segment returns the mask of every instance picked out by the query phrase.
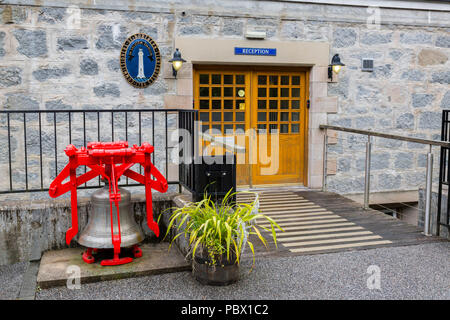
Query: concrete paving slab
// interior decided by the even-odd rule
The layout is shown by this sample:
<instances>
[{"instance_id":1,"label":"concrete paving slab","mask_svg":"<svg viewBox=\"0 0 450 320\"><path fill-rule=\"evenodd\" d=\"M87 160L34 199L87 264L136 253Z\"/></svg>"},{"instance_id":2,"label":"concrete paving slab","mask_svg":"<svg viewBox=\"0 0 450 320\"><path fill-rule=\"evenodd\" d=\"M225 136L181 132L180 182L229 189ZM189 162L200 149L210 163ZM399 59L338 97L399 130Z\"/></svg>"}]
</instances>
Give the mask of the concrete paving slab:
<instances>
[{"instance_id":1,"label":"concrete paving slab","mask_svg":"<svg viewBox=\"0 0 450 320\"><path fill-rule=\"evenodd\" d=\"M17 299L20 300L34 300L35 298L36 290L36 286L37 276L39 268L40 262L38 261L30 261L26 272L25 272L19 294Z\"/></svg>"},{"instance_id":2,"label":"concrete paving slab","mask_svg":"<svg viewBox=\"0 0 450 320\"><path fill-rule=\"evenodd\" d=\"M23 280L25 274L28 268L29 262L21 262L16 264L8 265L0 265L0 300L12 300L17 299Z\"/></svg>"},{"instance_id":3,"label":"concrete paving slab","mask_svg":"<svg viewBox=\"0 0 450 320\"><path fill-rule=\"evenodd\" d=\"M73 270L79 267L81 284L86 283L135 277L191 270L191 266L174 245L169 252L168 249L169 244L165 242L159 243L151 243L141 245L143 256L134 260L128 264L117 266L101 266L99 260L92 264L86 264L82 259L83 248L71 248L60 250L45 252L42 258L37 278L37 284L41 289L59 286L66 286L69 277L73 278Z\"/></svg>"},{"instance_id":4,"label":"concrete paving slab","mask_svg":"<svg viewBox=\"0 0 450 320\"><path fill-rule=\"evenodd\" d=\"M202 300L206 299L217 300L237 299L242 300L280 299L305 300L317 299L348 300L360 299L369 300L387 299L391 300L424 299L450 300L450 241L406 246L384 247L372 249L298 256L291 255L283 257L257 258L255 267L250 274L249 270L251 261L245 261L241 267L241 279L236 283L226 287L206 286L201 284L188 272L182 272L104 282L100 282L82 285L80 290L71 290L61 287L38 291L36 300L110 300L126 299L131 300ZM379 267L380 284L379 288L368 286L368 281L374 277L373 267Z\"/></svg>"}]
</instances>

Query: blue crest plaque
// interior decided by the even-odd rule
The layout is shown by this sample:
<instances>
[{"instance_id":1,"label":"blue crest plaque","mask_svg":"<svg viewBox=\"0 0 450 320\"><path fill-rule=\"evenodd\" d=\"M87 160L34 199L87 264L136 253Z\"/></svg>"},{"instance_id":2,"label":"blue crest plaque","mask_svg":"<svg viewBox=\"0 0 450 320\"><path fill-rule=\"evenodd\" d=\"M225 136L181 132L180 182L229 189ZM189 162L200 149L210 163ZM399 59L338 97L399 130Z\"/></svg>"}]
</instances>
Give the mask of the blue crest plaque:
<instances>
[{"instance_id":1,"label":"blue crest plaque","mask_svg":"<svg viewBox=\"0 0 450 320\"><path fill-rule=\"evenodd\" d=\"M157 78L160 71L161 63L161 58L159 49L154 40L149 36L143 33L139 33L131 36L125 41L121 49L120 62L120 66L126 80L135 87L140 88L145 88L152 84Z\"/></svg>"}]
</instances>

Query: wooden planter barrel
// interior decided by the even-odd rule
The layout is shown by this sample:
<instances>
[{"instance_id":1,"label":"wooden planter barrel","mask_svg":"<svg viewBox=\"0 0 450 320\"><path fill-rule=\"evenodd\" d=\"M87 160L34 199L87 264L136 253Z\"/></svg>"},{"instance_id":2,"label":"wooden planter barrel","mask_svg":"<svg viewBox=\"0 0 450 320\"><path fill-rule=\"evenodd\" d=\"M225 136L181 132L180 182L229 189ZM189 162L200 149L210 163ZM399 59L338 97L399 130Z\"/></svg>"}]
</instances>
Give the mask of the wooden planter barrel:
<instances>
[{"instance_id":1,"label":"wooden planter barrel","mask_svg":"<svg viewBox=\"0 0 450 320\"><path fill-rule=\"evenodd\" d=\"M220 286L224 286L229 285L238 281L239 279L239 265L233 259L232 261L222 260L222 265L211 265L208 260L200 257L195 257L192 262L193 266L193 274L197 281L205 285Z\"/></svg>"}]
</instances>

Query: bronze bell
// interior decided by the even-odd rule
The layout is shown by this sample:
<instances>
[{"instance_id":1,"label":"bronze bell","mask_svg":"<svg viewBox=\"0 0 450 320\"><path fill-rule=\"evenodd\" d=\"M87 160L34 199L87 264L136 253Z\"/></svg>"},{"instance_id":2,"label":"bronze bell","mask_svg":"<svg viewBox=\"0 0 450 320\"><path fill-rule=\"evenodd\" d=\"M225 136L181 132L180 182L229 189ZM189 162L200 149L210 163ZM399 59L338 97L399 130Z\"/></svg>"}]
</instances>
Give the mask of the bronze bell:
<instances>
[{"instance_id":1,"label":"bronze bell","mask_svg":"<svg viewBox=\"0 0 450 320\"><path fill-rule=\"evenodd\" d=\"M111 230L110 195L108 186L106 186L94 192L91 196L92 209L89 215L87 225L81 233L78 240L79 244L88 248L87 254L83 258L87 263L93 263L92 252L92 248L99 249L107 249L114 248L112 241ZM136 223L131 205L131 193L127 190L123 188L118 188L122 198L119 203L120 221L120 228L121 242L120 247L130 247L134 246L136 250L140 250L136 244L144 240L144 235L140 226ZM114 234L119 234L117 219L117 209L113 201L113 226Z\"/></svg>"}]
</instances>

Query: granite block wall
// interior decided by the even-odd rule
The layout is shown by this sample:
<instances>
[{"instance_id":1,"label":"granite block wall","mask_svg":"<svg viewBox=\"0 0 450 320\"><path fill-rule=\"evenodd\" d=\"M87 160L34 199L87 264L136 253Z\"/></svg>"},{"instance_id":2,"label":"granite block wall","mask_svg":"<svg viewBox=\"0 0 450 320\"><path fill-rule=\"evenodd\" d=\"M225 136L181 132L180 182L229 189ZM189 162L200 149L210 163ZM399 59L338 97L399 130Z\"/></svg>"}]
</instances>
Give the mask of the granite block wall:
<instances>
[{"instance_id":1,"label":"granite block wall","mask_svg":"<svg viewBox=\"0 0 450 320\"><path fill-rule=\"evenodd\" d=\"M168 62L174 50L174 38L183 36L209 38L243 39L246 30L264 30L269 40L316 41L331 43L330 58L337 52L346 66L338 77L325 88L329 97L337 97L337 111L328 112L327 120L328 124L434 139L439 139L441 111L450 107L450 11L437 11L379 8L380 24L372 25L373 11L363 6L341 6L295 2L263 1L206 1L200 4L195 1L129 1L125 0L97 3L82 1L46 1L44 6L35 1L7 1L0 3L0 110L22 110L154 108L192 108L192 67L188 62L176 81L171 74L171 68ZM424 182L424 172L426 147L411 143L380 139L375 139L373 150L372 191L415 190ZM135 32L145 32L155 39L161 50L163 64L161 74L153 85L145 89L135 89L125 81L119 69L119 52L124 39ZM335 143L328 148L330 158L337 166L328 179L329 190L341 193L362 193L365 139L359 135L338 134ZM25 177L23 153L24 141L22 115L17 115L11 119L16 131L10 140L13 163L14 178L22 185L27 180L32 183L40 180L39 160L36 151L28 155L28 177ZM53 126L53 117L43 117L43 136L45 185L51 181L55 172ZM37 149L38 119L26 118L27 144ZM374 58L374 72L361 72L361 58ZM5 149L0 155L0 170L8 172L8 154ZM0 115L0 141L7 139L5 115ZM63 149L69 140L63 137L57 141L59 159L64 159ZM58 131L66 130L66 117L62 114L56 118ZM74 137L76 145L82 144L82 133L80 127ZM10 188L8 179L1 179L0 189ZM109 129L102 131L102 139L108 139ZM157 130L155 141L161 141L162 132ZM75 126L83 121L79 118L74 120ZM164 152L158 160L162 162L165 158ZM115 132L120 136L124 132L119 129ZM162 120L156 120L158 130ZM97 121L93 117L88 123Z\"/></svg>"}]
</instances>

